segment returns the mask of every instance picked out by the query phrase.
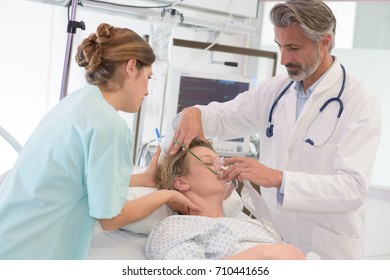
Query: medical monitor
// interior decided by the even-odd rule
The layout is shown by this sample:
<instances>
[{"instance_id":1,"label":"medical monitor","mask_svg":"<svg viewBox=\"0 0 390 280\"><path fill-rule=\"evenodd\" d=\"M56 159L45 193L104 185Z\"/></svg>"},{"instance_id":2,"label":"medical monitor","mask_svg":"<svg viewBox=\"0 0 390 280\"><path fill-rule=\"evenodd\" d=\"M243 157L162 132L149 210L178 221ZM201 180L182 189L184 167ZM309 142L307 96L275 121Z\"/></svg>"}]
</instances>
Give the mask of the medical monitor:
<instances>
[{"instance_id":1,"label":"medical monitor","mask_svg":"<svg viewBox=\"0 0 390 280\"><path fill-rule=\"evenodd\" d=\"M251 80L235 75L210 73L206 72L190 71L177 69L173 69L168 76L168 82L166 99L166 113L169 118L169 125L173 117L187 107L195 105L206 105L213 101L224 102L233 99L239 94L246 91L251 88L252 84ZM239 138L222 141L213 141L213 145L219 155L228 156L244 156L249 154L250 142L248 137L243 137Z\"/></svg>"}]
</instances>

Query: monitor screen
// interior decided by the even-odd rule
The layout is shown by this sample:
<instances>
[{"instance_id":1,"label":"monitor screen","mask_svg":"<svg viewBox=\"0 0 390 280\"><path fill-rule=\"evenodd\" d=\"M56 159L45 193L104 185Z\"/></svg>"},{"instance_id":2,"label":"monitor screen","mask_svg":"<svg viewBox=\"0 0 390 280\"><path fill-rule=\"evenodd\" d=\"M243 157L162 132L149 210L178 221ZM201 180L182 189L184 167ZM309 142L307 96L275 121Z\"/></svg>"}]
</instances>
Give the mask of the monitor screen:
<instances>
[{"instance_id":1,"label":"monitor screen","mask_svg":"<svg viewBox=\"0 0 390 280\"><path fill-rule=\"evenodd\" d=\"M250 86L249 82L233 80L225 80L213 78L205 78L197 76L185 75L181 75L180 80L177 113L181 112L184 108L195 105L206 105L213 101L224 102L235 98L240 93L248 90Z\"/></svg>"},{"instance_id":2,"label":"monitor screen","mask_svg":"<svg viewBox=\"0 0 390 280\"><path fill-rule=\"evenodd\" d=\"M239 94L248 90L251 88L251 80L238 76L222 74L200 72L174 69L171 74L166 101L168 105L167 113L171 120L176 114L181 112L184 108L195 105L206 105L213 101L222 102L228 101L235 98ZM214 148L221 154L226 156L233 155L243 155L247 153L249 149L249 139L243 138L232 139L221 141L213 141Z\"/></svg>"}]
</instances>

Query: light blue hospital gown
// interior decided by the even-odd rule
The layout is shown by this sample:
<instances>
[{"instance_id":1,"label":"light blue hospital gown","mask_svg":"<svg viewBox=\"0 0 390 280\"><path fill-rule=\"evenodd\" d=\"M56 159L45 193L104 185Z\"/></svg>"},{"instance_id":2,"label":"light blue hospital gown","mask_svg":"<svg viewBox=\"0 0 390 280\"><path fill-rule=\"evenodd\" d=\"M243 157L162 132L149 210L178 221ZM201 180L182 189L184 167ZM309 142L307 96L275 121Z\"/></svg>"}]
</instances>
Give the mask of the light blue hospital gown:
<instances>
[{"instance_id":1,"label":"light blue hospital gown","mask_svg":"<svg viewBox=\"0 0 390 280\"><path fill-rule=\"evenodd\" d=\"M222 218L212 218L200 216L173 215L163 220L153 229L148 238L145 249L145 254L148 259L158 260L169 259L180 260L223 259L245 249L260 243L267 244L275 244L278 237L275 238L274 234L264 229L263 225L259 221L249 218L245 218L239 219L226 217Z\"/></svg>"},{"instance_id":2,"label":"light blue hospital gown","mask_svg":"<svg viewBox=\"0 0 390 280\"><path fill-rule=\"evenodd\" d=\"M119 214L125 203L132 169L131 146L131 133L126 123L112 106L104 100L98 88L94 86L87 86L77 92L70 94L52 109L39 124L21 152L15 164L0 187L0 259L83 259L87 257L93 233L94 225L97 218L111 218Z\"/></svg>"}]
</instances>

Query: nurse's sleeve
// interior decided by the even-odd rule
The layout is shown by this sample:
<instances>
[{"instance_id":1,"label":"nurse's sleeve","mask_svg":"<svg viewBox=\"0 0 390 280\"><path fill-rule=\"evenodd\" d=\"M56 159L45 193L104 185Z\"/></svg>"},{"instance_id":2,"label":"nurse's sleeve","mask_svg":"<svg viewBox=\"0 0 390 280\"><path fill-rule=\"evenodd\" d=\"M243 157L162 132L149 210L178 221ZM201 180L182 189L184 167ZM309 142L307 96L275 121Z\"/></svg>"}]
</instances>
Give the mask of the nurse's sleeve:
<instances>
[{"instance_id":1,"label":"nurse's sleeve","mask_svg":"<svg viewBox=\"0 0 390 280\"><path fill-rule=\"evenodd\" d=\"M106 126L102 129L96 129L90 141L90 143L86 165L86 182L87 186L89 207L91 216L98 219L109 218L117 216L121 211L127 199L127 194L132 170L131 149L131 133L126 124L122 123Z\"/></svg>"}]
</instances>

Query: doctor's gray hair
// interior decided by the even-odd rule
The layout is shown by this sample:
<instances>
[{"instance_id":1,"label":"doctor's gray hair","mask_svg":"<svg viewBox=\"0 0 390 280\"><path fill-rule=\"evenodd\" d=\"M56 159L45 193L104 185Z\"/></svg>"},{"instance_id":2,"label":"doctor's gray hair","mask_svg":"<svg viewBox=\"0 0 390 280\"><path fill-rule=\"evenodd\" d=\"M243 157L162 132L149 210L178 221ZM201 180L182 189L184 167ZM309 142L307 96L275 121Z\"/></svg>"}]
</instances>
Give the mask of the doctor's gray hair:
<instances>
[{"instance_id":1,"label":"doctor's gray hair","mask_svg":"<svg viewBox=\"0 0 390 280\"><path fill-rule=\"evenodd\" d=\"M271 9L270 16L271 22L277 27L287 27L296 25L301 27L305 35L314 42L318 42L327 34L331 35L332 39L332 43L329 49L329 53L334 48L335 44L336 18L330 8L321 0L287 0L285 3L277 4Z\"/></svg>"}]
</instances>

